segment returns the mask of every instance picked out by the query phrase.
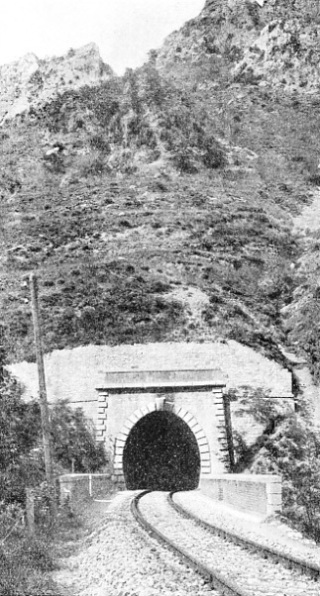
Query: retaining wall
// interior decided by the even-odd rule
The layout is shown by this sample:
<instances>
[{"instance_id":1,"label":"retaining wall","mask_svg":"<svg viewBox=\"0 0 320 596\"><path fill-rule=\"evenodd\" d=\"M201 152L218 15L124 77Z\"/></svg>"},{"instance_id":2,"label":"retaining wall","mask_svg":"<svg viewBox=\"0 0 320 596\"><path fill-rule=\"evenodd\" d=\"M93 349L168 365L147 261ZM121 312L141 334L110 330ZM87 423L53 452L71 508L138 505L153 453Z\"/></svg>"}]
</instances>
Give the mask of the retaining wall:
<instances>
[{"instance_id":1,"label":"retaining wall","mask_svg":"<svg viewBox=\"0 0 320 596\"><path fill-rule=\"evenodd\" d=\"M200 488L202 492L217 501L219 501L245 512L263 515L271 515L281 511L282 505L282 482L281 477L273 475L228 474L213 476L209 478L201 478L200 483Z\"/></svg>"},{"instance_id":2,"label":"retaining wall","mask_svg":"<svg viewBox=\"0 0 320 596\"><path fill-rule=\"evenodd\" d=\"M291 374L277 363L267 358L250 348L232 340L222 343L218 342L198 343L174 343L110 346L84 346L71 349L57 350L44 356L48 399L51 404L58 399L66 399L75 407L81 407L96 422L97 398L95 387L102 386L106 371L138 369L145 370L156 369L213 368L220 368L224 374L228 376L227 387L238 388L243 385L269 388L272 396L279 398L292 397L292 387ZM38 380L36 363L21 362L12 364L8 367L11 372L25 387L24 395L27 399L38 396Z\"/></svg>"}]
</instances>

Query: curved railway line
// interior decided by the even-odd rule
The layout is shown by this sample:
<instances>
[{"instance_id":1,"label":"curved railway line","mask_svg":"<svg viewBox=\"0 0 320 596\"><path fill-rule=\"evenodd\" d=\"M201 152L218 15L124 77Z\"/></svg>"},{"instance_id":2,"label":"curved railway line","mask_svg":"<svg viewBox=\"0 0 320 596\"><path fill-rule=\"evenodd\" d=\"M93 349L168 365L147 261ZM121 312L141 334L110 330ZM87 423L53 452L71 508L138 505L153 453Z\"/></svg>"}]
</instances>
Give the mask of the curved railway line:
<instances>
[{"instance_id":1,"label":"curved railway line","mask_svg":"<svg viewBox=\"0 0 320 596\"><path fill-rule=\"evenodd\" d=\"M132 513L141 526L151 535L176 554L205 579L207 583L221 595L244 596L320 596L320 568L314 565L282 553L275 549L264 547L251 540L247 540L209 524L192 514L173 502L173 494L158 492L144 491L132 499L131 506Z\"/></svg>"},{"instance_id":2,"label":"curved railway line","mask_svg":"<svg viewBox=\"0 0 320 596\"><path fill-rule=\"evenodd\" d=\"M306 575L316 580L320 580L320 567L312 563L308 563L304 560L293 555L289 555L282 552L278 549L268 546L264 546L257 542L251 539L245 539L229 531L218 527L205 521L193 513L189 512L180 505L174 501L173 497L174 493L170 493L168 497L172 507L181 515L193 520L208 531L234 543L252 552L260 552L264 558L270 557L275 561L284 565L290 569L296 569L301 573ZM319 594L320 592L320 584L319 586Z\"/></svg>"}]
</instances>

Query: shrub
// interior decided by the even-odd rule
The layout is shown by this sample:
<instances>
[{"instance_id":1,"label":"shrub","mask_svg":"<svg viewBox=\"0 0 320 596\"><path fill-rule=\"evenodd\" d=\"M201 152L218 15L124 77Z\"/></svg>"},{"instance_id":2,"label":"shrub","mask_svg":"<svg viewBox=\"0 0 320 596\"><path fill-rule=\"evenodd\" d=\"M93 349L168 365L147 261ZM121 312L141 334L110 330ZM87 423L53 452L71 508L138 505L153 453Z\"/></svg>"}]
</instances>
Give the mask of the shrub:
<instances>
[{"instance_id":1,"label":"shrub","mask_svg":"<svg viewBox=\"0 0 320 596\"><path fill-rule=\"evenodd\" d=\"M260 26L260 19L259 10L260 10L258 6L247 0L246 0L245 5L245 7L250 16L254 26L257 28Z\"/></svg>"},{"instance_id":2,"label":"shrub","mask_svg":"<svg viewBox=\"0 0 320 596\"><path fill-rule=\"evenodd\" d=\"M312 185L316 186L320 186L320 175L319 173L315 173L309 177L309 181Z\"/></svg>"},{"instance_id":3,"label":"shrub","mask_svg":"<svg viewBox=\"0 0 320 596\"><path fill-rule=\"evenodd\" d=\"M205 166L211 169L219 168L223 167L226 163L226 158L225 153L217 142L214 137L205 137L203 143L204 150L204 154L202 160Z\"/></svg>"},{"instance_id":4,"label":"shrub","mask_svg":"<svg viewBox=\"0 0 320 596\"><path fill-rule=\"evenodd\" d=\"M175 153L173 160L175 167L182 173L186 173L191 174L197 172L197 168L195 162L191 149L188 147L183 147Z\"/></svg>"},{"instance_id":5,"label":"shrub","mask_svg":"<svg viewBox=\"0 0 320 596\"><path fill-rule=\"evenodd\" d=\"M107 139L106 140L102 134L97 134L92 137L91 137L89 142L91 147L106 154L109 154L111 150L110 145Z\"/></svg>"},{"instance_id":6,"label":"shrub","mask_svg":"<svg viewBox=\"0 0 320 596\"><path fill-rule=\"evenodd\" d=\"M108 168L104 159L101 155L96 155L92 154L92 155L87 156L87 158L84 162L81 168L80 174L84 177L93 176L101 176Z\"/></svg>"}]
</instances>

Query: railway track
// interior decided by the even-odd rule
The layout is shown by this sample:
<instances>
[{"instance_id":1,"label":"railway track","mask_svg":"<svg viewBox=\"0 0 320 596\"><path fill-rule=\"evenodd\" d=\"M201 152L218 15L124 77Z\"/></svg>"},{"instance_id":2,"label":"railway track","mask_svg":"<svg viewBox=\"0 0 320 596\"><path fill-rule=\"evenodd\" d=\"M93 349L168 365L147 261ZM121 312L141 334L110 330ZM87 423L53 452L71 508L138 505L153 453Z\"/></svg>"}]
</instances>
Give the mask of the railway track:
<instances>
[{"instance_id":1,"label":"railway track","mask_svg":"<svg viewBox=\"0 0 320 596\"><path fill-rule=\"evenodd\" d=\"M144 491L132 499L131 509L136 519L145 530L168 548L172 550L207 581L209 585L223 595L242 596L320 596L320 584L317 580L313 566L308 570L305 562L301 568L301 562L261 547L255 543L236 540L234 536L221 535L217 529L194 518L172 502L172 496L168 493ZM301 571L309 573L304 576Z\"/></svg>"},{"instance_id":2,"label":"railway track","mask_svg":"<svg viewBox=\"0 0 320 596\"><path fill-rule=\"evenodd\" d=\"M283 552L279 549L267 545L263 545L257 541L239 536L239 535L210 523L206 521L194 513L186 509L182 506L174 501L174 493L170 493L168 497L172 507L181 515L185 517L193 520L208 531L234 543L252 552L260 552L264 558L271 558L276 562L280 563L290 569L296 569L301 573L306 575L316 580L320 580L320 566L307 561L301 557L299 557ZM320 593L320 583L319 585L319 595Z\"/></svg>"}]
</instances>

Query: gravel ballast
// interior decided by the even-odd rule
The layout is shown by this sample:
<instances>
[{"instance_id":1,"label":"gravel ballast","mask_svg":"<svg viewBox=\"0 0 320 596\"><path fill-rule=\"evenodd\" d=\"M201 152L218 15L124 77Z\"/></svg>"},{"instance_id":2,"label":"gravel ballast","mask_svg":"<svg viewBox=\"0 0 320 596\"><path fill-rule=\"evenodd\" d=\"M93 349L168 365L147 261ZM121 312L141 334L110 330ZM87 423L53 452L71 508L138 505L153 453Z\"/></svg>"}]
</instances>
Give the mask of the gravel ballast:
<instances>
[{"instance_id":1,"label":"gravel ballast","mask_svg":"<svg viewBox=\"0 0 320 596\"><path fill-rule=\"evenodd\" d=\"M65 593L77 596L157 596L161 595L194 596L207 596L211 590L197 574L180 561L178 557L161 546L144 532L133 518L130 507L131 500L136 493L127 491L117 496L106 510L102 513L99 521L101 528L86 538L79 553L61 561L62 568L53 575L56 582L65 588Z\"/></svg>"}]
</instances>

